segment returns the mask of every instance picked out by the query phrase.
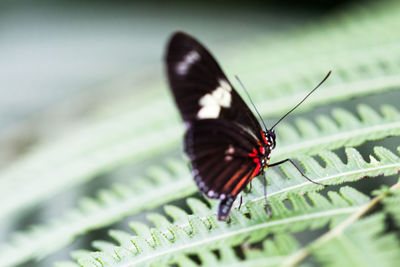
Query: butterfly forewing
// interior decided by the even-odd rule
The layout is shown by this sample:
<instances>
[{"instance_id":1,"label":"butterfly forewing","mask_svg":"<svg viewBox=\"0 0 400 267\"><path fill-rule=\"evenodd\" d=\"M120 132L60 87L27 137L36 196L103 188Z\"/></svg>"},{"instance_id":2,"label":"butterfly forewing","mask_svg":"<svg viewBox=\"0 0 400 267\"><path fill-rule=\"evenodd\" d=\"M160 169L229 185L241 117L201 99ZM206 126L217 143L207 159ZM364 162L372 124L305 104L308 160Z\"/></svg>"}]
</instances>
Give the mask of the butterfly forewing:
<instances>
[{"instance_id":1,"label":"butterfly forewing","mask_svg":"<svg viewBox=\"0 0 400 267\"><path fill-rule=\"evenodd\" d=\"M174 97L183 119L187 123L191 123L196 120L209 119L222 119L235 122L249 128L256 135L260 138L260 126L257 120L251 111L233 87L211 54L197 40L182 32L175 33L169 43L166 56L167 70L168 77Z\"/></svg>"}]
</instances>

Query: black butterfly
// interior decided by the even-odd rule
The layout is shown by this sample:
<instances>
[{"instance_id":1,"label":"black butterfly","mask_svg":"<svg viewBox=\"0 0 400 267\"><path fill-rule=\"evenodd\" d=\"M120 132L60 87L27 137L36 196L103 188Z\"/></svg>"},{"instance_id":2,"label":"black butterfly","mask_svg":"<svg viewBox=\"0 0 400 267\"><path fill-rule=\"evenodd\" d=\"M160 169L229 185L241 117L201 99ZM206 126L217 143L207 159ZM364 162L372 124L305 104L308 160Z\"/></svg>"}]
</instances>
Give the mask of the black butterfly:
<instances>
[{"instance_id":1,"label":"black butterfly","mask_svg":"<svg viewBox=\"0 0 400 267\"><path fill-rule=\"evenodd\" d=\"M171 38L168 45L166 56L166 63L168 79L177 105L186 127L186 132L184 142L184 150L190 159L194 178L200 190L210 198L220 199L218 214L218 220L225 220L229 214L233 203L238 195L253 178L264 173L264 169L289 161L294 164L289 158L269 165L270 153L275 147L275 133L273 128L263 130L255 116L233 87L214 58L202 44L184 32L176 32Z\"/></svg>"}]
</instances>

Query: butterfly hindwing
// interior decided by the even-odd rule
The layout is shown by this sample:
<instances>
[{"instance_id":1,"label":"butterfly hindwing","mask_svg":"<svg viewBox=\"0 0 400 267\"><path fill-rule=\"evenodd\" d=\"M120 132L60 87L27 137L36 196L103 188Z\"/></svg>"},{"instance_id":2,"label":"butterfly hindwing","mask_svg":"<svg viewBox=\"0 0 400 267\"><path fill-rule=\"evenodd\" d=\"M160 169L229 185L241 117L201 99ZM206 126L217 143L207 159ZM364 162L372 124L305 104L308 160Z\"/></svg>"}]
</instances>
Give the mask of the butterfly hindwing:
<instances>
[{"instance_id":1,"label":"butterfly hindwing","mask_svg":"<svg viewBox=\"0 0 400 267\"><path fill-rule=\"evenodd\" d=\"M178 32L173 35L169 43L166 56L167 70L168 77L175 100L184 121L189 124L196 120L209 119L222 119L238 123L252 130L255 135L259 135L260 126L256 118L243 100L233 87L214 58L207 49L196 40L190 36L182 32Z\"/></svg>"},{"instance_id":2,"label":"butterfly hindwing","mask_svg":"<svg viewBox=\"0 0 400 267\"><path fill-rule=\"evenodd\" d=\"M238 194L248 183L253 178L258 175L261 167L260 159L261 155L259 150L262 149L258 140L249 131L238 124L223 120L205 119L206 120L195 121L188 130L185 136L185 150L191 161L194 178L201 191L211 198L217 198L221 200L219 211L219 218L224 219L229 212L232 204Z\"/></svg>"}]
</instances>

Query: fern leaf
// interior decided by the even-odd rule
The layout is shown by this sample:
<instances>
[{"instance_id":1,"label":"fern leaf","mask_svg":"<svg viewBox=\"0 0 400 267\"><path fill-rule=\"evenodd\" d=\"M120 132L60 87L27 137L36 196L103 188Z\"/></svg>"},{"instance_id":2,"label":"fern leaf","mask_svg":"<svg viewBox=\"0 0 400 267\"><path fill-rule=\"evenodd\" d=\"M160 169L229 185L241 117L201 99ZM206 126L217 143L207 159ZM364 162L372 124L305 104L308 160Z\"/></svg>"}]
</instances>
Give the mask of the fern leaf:
<instances>
[{"instance_id":1,"label":"fern leaf","mask_svg":"<svg viewBox=\"0 0 400 267\"><path fill-rule=\"evenodd\" d=\"M371 107L361 104L358 108L358 114L361 120L344 109L335 109L333 112L334 119L321 115L316 117L317 125L304 120L296 120L297 130L293 126L285 125L280 125L277 131L278 146L272 155L274 159L279 160L288 156L304 154L312 155L317 153L323 149L334 149L343 146L357 146L368 140L377 140L392 135L399 135L400 131L400 113L396 108L386 105L381 107L381 115L374 111Z\"/></svg>"},{"instance_id":2,"label":"fern leaf","mask_svg":"<svg viewBox=\"0 0 400 267\"><path fill-rule=\"evenodd\" d=\"M123 216L153 205L157 205L167 200L169 196L174 198L196 190L184 164L177 162L170 162L176 171L170 174L170 179L160 185L150 183L151 190L143 187L125 195L120 195L118 201L106 202L99 199L87 200L83 203L91 202L91 208L87 208L87 203L78 209L68 212L65 217L59 218L45 226L36 230L18 234L19 238L13 240L8 244L4 244L0 250L0 261L11 262L19 262L32 257L38 257L48 254L56 249L69 243L77 235L86 231L118 220ZM301 161L309 176L325 184L340 184L344 182L354 181L367 176L376 176L381 174L392 175L400 171L400 157L382 147L375 147L376 159L369 163L364 161L357 150L350 148L346 149L348 163L344 164L333 152L323 152L320 157L328 163L324 169L312 157L302 157ZM286 179L282 179L273 169L267 170L267 176L270 183L268 187L268 197L285 200L289 194L300 194L321 189L321 186L310 183L303 178L294 167L288 165L281 168L286 175ZM253 182L253 191L243 196L244 204L256 201L264 201L263 185L256 178ZM215 212L200 202L189 199L188 203L195 215L202 216L210 216ZM166 213L177 222L187 221L187 213L173 206L166 206ZM152 214L150 219L156 226L169 227L168 220L160 220L160 215ZM33 245L31 241L40 238L41 242ZM324 203L321 199L320 204Z\"/></svg>"},{"instance_id":3,"label":"fern leaf","mask_svg":"<svg viewBox=\"0 0 400 267\"><path fill-rule=\"evenodd\" d=\"M299 157L306 171L307 175L316 181L327 185L340 184L345 182L356 181L365 176L392 175L397 173L400 169L399 162L400 158L388 150L382 147L374 147L375 156L380 160L375 160L371 162L365 162L358 151L353 148L346 148L347 164L343 163L335 153L326 151L320 154L321 159L327 163L327 166L324 168L317 163L312 157ZM291 177L293 179L282 179L277 173L272 170L268 170L266 175L269 179L270 184L268 188L268 196L278 195L284 199L288 193L297 193L301 194L307 191L314 190L318 190L320 186L310 183L303 178L293 166L289 165L282 167L282 171L286 173L287 177ZM254 180L253 192L244 196L244 200L251 200L263 198L263 188L260 182ZM382 168L378 167L377 162L383 163Z\"/></svg>"},{"instance_id":4,"label":"fern leaf","mask_svg":"<svg viewBox=\"0 0 400 267\"><path fill-rule=\"evenodd\" d=\"M131 252L131 256L121 256L121 253L116 252L115 245L101 246L106 248L98 252L90 253L79 258L79 264L86 266L95 266L95 264L122 266L160 264L174 261L180 254L189 253L201 254L204 249L217 249L223 246L240 244L244 240L251 242L259 241L270 233L284 233L288 231L296 232L309 228L319 228L330 222L334 223L345 218L353 213L368 201L367 197L349 187L345 187L340 190L340 196L335 192L329 192L329 200L316 193L310 193L311 205L303 196L295 195L290 195L288 199L292 205L289 210L278 198L271 197L270 201L273 215L270 219L264 208L264 202L261 200L247 204L248 217L238 210L232 212L232 222L228 224L216 221L215 214L208 217L189 216L185 224L175 223L167 230L174 235L174 239L169 239L159 230L152 230L150 234L129 238L125 235L117 240L122 248ZM123 244L137 243L137 238L142 239L141 245L142 249L138 251L130 245L126 248ZM320 202L321 198L325 200L321 206ZM179 230L180 234L176 234Z\"/></svg>"},{"instance_id":5,"label":"fern leaf","mask_svg":"<svg viewBox=\"0 0 400 267\"><path fill-rule=\"evenodd\" d=\"M395 266L400 259L400 243L395 233L387 232L385 223L384 222L386 214L382 212L373 214L362 219L360 219L371 211L378 204L394 192L399 191L400 183L396 183L390 189L380 190L378 195L367 203L363 205L352 215L305 247L297 251L284 260L282 266L294 266L298 264L311 254L315 255L318 260L326 266Z\"/></svg>"},{"instance_id":6,"label":"fern leaf","mask_svg":"<svg viewBox=\"0 0 400 267\"><path fill-rule=\"evenodd\" d=\"M66 212L64 216L54 219L44 226L33 228L23 233L16 233L10 242L0 245L0 262L11 264L15 264L34 257L40 258L72 242L75 236L83 233L91 229L98 228L111 223L117 221L122 217L129 215L133 212L138 212L144 209L155 207L160 204L187 194L196 190L193 182L187 177L189 174L186 166L180 161L174 161L170 160L166 162L166 169L151 168L149 176L144 179L140 177L141 181L140 187L137 180L133 183L131 187L124 186L122 191L120 186L116 185L110 190L103 190L97 199L93 199L85 198L81 200L78 208ZM158 185L154 175L163 176L165 181ZM187 179L175 180L179 177L186 177ZM32 240L37 240L33 245ZM150 190L153 194L147 194Z\"/></svg>"},{"instance_id":7,"label":"fern leaf","mask_svg":"<svg viewBox=\"0 0 400 267\"><path fill-rule=\"evenodd\" d=\"M370 216L355 223L348 228L340 235L314 250L314 254L319 262L325 266L358 266L362 267L369 266L385 266L390 267L398 265L400 261L400 244L394 233L384 233L384 213Z\"/></svg>"}]
</instances>

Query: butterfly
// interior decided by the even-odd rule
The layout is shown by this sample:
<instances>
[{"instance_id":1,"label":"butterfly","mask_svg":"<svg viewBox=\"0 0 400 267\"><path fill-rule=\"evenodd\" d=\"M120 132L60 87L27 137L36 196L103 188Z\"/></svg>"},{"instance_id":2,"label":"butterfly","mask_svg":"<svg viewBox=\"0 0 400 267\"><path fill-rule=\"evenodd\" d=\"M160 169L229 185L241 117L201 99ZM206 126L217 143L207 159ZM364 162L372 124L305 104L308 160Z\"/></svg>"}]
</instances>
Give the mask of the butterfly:
<instances>
[{"instance_id":1,"label":"butterfly","mask_svg":"<svg viewBox=\"0 0 400 267\"><path fill-rule=\"evenodd\" d=\"M184 150L190 160L194 179L200 191L204 193L207 197L220 200L218 211L218 220L224 220L228 217L233 204L238 195L249 183L253 178L264 174L265 169L286 162L290 162L308 179L300 170L290 158L269 165L271 152L276 147L276 135L273 129L277 123L269 129L264 125L264 130L251 110L234 88L211 53L198 40L183 32L176 32L171 37L168 44L165 59L167 76L174 99L186 127L184 139ZM307 97L328 78L330 71L325 78ZM291 112L294 108L281 118L278 122Z\"/></svg>"}]
</instances>

